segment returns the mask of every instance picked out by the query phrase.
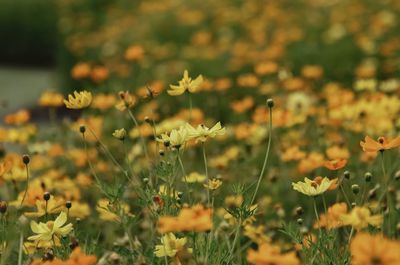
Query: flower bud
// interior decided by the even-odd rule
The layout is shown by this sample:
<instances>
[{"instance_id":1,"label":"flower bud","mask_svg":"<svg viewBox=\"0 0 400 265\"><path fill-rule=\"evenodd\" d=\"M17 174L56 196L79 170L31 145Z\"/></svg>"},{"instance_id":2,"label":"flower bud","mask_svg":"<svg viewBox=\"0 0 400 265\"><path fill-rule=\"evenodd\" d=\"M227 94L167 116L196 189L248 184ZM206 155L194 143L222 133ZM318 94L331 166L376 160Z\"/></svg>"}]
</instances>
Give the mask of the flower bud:
<instances>
[{"instance_id":1,"label":"flower bud","mask_svg":"<svg viewBox=\"0 0 400 265\"><path fill-rule=\"evenodd\" d=\"M29 155L25 154L22 156L22 160L25 165L26 165L30 163L30 159Z\"/></svg>"},{"instance_id":2,"label":"flower bud","mask_svg":"<svg viewBox=\"0 0 400 265\"><path fill-rule=\"evenodd\" d=\"M344 178L349 179L350 179L350 172L349 171L345 171L344 174Z\"/></svg>"},{"instance_id":3,"label":"flower bud","mask_svg":"<svg viewBox=\"0 0 400 265\"><path fill-rule=\"evenodd\" d=\"M300 206L298 207L296 207L295 210L295 214L299 216L303 214L304 212L303 208Z\"/></svg>"},{"instance_id":4,"label":"flower bud","mask_svg":"<svg viewBox=\"0 0 400 265\"><path fill-rule=\"evenodd\" d=\"M302 225L304 221L302 218L299 218L295 221L300 225Z\"/></svg>"},{"instance_id":5,"label":"flower bud","mask_svg":"<svg viewBox=\"0 0 400 265\"><path fill-rule=\"evenodd\" d=\"M43 199L46 201L50 200L50 193L49 192L45 192L43 196Z\"/></svg>"},{"instance_id":6,"label":"flower bud","mask_svg":"<svg viewBox=\"0 0 400 265\"><path fill-rule=\"evenodd\" d=\"M66 206L67 209L70 209L72 206L72 202L71 201L67 201L65 206Z\"/></svg>"},{"instance_id":7,"label":"flower bud","mask_svg":"<svg viewBox=\"0 0 400 265\"><path fill-rule=\"evenodd\" d=\"M400 180L400 170L396 172L394 178L396 180Z\"/></svg>"},{"instance_id":8,"label":"flower bud","mask_svg":"<svg viewBox=\"0 0 400 265\"><path fill-rule=\"evenodd\" d=\"M352 191L354 194L358 194L360 190L360 189L359 185L355 184L354 183L351 187Z\"/></svg>"},{"instance_id":9,"label":"flower bud","mask_svg":"<svg viewBox=\"0 0 400 265\"><path fill-rule=\"evenodd\" d=\"M146 117L145 115L144 120L146 123L151 123L151 119L147 116Z\"/></svg>"},{"instance_id":10,"label":"flower bud","mask_svg":"<svg viewBox=\"0 0 400 265\"><path fill-rule=\"evenodd\" d=\"M165 155L165 151L163 150L159 150L159 154L160 156L164 156Z\"/></svg>"},{"instance_id":11,"label":"flower bud","mask_svg":"<svg viewBox=\"0 0 400 265\"><path fill-rule=\"evenodd\" d=\"M6 202L5 201L1 201L0 204L0 213L3 214L6 212L8 207Z\"/></svg>"},{"instance_id":12,"label":"flower bud","mask_svg":"<svg viewBox=\"0 0 400 265\"><path fill-rule=\"evenodd\" d=\"M274 103L273 99L269 98L268 100L267 98L267 105L269 108L273 108L274 107Z\"/></svg>"},{"instance_id":13,"label":"flower bud","mask_svg":"<svg viewBox=\"0 0 400 265\"><path fill-rule=\"evenodd\" d=\"M356 202L352 202L351 205L352 209L353 208L357 206Z\"/></svg>"},{"instance_id":14,"label":"flower bud","mask_svg":"<svg viewBox=\"0 0 400 265\"><path fill-rule=\"evenodd\" d=\"M85 125L81 125L79 128L79 130L83 135L85 133L86 129Z\"/></svg>"},{"instance_id":15,"label":"flower bud","mask_svg":"<svg viewBox=\"0 0 400 265\"><path fill-rule=\"evenodd\" d=\"M364 177L366 182L370 182L372 178L372 174L370 172L366 172L368 173L365 173Z\"/></svg>"}]
</instances>

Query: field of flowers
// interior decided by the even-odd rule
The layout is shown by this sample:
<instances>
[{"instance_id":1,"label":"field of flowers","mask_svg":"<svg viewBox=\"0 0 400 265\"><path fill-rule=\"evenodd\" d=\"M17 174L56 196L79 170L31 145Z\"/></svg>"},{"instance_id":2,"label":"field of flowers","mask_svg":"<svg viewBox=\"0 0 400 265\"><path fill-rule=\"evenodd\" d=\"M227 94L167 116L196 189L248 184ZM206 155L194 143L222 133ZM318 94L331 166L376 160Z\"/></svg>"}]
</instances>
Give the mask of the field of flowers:
<instances>
[{"instance_id":1,"label":"field of flowers","mask_svg":"<svg viewBox=\"0 0 400 265\"><path fill-rule=\"evenodd\" d=\"M47 90L37 101L40 116L25 108L4 116L0 129L0 265L153 265L227 265L231 264L276 265L400 265L400 1L340 0L263 1L257 0L192 0L137 1L121 0L58 0L58 29L62 40L59 70L63 83L58 90Z\"/></svg>"}]
</instances>

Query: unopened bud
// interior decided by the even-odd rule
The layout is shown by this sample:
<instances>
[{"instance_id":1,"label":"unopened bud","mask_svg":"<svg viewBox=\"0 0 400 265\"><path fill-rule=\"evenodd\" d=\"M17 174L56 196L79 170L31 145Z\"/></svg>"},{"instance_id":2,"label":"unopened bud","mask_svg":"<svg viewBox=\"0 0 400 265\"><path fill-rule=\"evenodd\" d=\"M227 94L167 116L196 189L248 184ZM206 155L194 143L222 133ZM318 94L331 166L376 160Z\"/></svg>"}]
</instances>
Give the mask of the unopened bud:
<instances>
[{"instance_id":1,"label":"unopened bud","mask_svg":"<svg viewBox=\"0 0 400 265\"><path fill-rule=\"evenodd\" d=\"M352 191L354 194L358 194L360 190L360 189L359 185L355 184L354 183L351 187Z\"/></svg>"},{"instance_id":2,"label":"unopened bud","mask_svg":"<svg viewBox=\"0 0 400 265\"><path fill-rule=\"evenodd\" d=\"M364 177L366 182L370 182L372 178L372 174L370 172L366 172L368 173L365 173Z\"/></svg>"},{"instance_id":3,"label":"unopened bud","mask_svg":"<svg viewBox=\"0 0 400 265\"><path fill-rule=\"evenodd\" d=\"M45 192L43 196L43 199L46 201L50 200L50 193L49 192Z\"/></svg>"},{"instance_id":4,"label":"unopened bud","mask_svg":"<svg viewBox=\"0 0 400 265\"><path fill-rule=\"evenodd\" d=\"M22 160L25 165L26 165L30 163L30 159L29 155L25 154L22 156Z\"/></svg>"},{"instance_id":5,"label":"unopened bud","mask_svg":"<svg viewBox=\"0 0 400 265\"><path fill-rule=\"evenodd\" d=\"M81 125L79 128L79 130L83 135L85 133L86 129L85 125Z\"/></svg>"},{"instance_id":6,"label":"unopened bud","mask_svg":"<svg viewBox=\"0 0 400 265\"><path fill-rule=\"evenodd\" d=\"M349 171L345 171L344 173L344 177L347 179L350 179L350 172Z\"/></svg>"},{"instance_id":7,"label":"unopened bud","mask_svg":"<svg viewBox=\"0 0 400 265\"><path fill-rule=\"evenodd\" d=\"M274 107L274 103L273 99L269 98L268 100L267 98L267 105L269 108L273 108Z\"/></svg>"}]
</instances>

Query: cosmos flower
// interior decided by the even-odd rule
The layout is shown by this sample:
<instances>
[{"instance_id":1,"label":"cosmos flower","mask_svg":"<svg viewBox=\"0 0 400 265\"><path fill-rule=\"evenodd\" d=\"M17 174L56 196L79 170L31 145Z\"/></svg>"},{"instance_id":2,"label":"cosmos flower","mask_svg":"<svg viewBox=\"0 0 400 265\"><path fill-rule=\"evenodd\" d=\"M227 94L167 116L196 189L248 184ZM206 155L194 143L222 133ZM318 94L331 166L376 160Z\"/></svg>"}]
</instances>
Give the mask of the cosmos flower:
<instances>
[{"instance_id":1,"label":"cosmos flower","mask_svg":"<svg viewBox=\"0 0 400 265\"><path fill-rule=\"evenodd\" d=\"M46 223L31 221L30 225L31 229L36 235L28 237L28 240L34 241L38 243L42 242L59 241L61 237L69 234L73 229L73 225L70 223L64 226L67 221L67 215L65 212L61 212L59 216L53 221L49 221Z\"/></svg>"},{"instance_id":2,"label":"cosmos flower","mask_svg":"<svg viewBox=\"0 0 400 265\"><path fill-rule=\"evenodd\" d=\"M112 134L112 136L119 140L124 140L126 136L126 130L123 128L119 129L116 129Z\"/></svg>"},{"instance_id":3,"label":"cosmos flower","mask_svg":"<svg viewBox=\"0 0 400 265\"><path fill-rule=\"evenodd\" d=\"M364 141L360 141L360 144L364 152L376 153L376 152L390 149L395 148L400 146L400 136L397 137L391 140L388 139L384 137L380 137L379 136L378 141L374 141L373 139L368 136L366 136Z\"/></svg>"},{"instance_id":4,"label":"cosmos flower","mask_svg":"<svg viewBox=\"0 0 400 265\"><path fill-rule=\"evenodd\" d=\"M342 168L347 164L347 160L345 159L334 159L332 160L328 160L324 162L324 167L325 167L330 170L337 170Z\"/></svg>"},{"instance_id":5,"label":"cosmos flower","mask_svg":"<svg viewBox=\"0 0 400 265\"><path fill-rule=\"evenodd\" d=\"M349 214L345 214L341 216L341 219L344 225L350 225L354 227L355 229L359 230L368 227L368 225L379 227L382 225L383 221L383 216L381 215L372 215L369 209L365 207L361 207L357 206L353 208Z\"/></svg>"},{"instance_id":6,"label":"cosmos flower","mask_svg":"<svg viewBox=\"0 0 400 265\"><path fill-rule=\"evenodd\" d=\"M184 126L180 126L179 129L173 129L168 136L168 134L161 134L160 138L156 138L158 142L162 142L165 146L170 146L176 149L180 149L186 142L190 138L188 134L188 130Z\"/></svg>"},{"instance_id":7,"label":"cosmos flower","mask_svg":"<svg viewBox=\"0 0 400 265\"><path fill-rule=\"evenodd\" d=\"M192 231L199 232L212 230L211 229L213 225L212 220L212 210L203 206L199 204L189 208L183 208L180 212L177 217L171 216L161 216L159 220L158 229L160 233L176 232L185 231Z\"/></svg>"},{"instance_id":8,"label":"cosmos flower","mask_svg":"<svg viewBox=\"0 0 400 265\"><path fill-rule=\"evenodd\" d=\"M400 264L400 242L384 238L382 235L370 235L370 234L361 232L356 235L353 239L351 243L350 248L352 258L351 263L353 265L391 265Z\"/></svg>"},{"instance_id":9,"label":"cosmos flower","mask_svg":"<svg viewBox=\"0 0 400 265\"><path fill-rule=\"evenodd\" d=\"M300 181L296 183L292 183L293 189L308 196L316 196L321 194L330 189L333 184L334 186L337 180L330 180L329 178L325 177L324 178L320 178L312 180L308 179L309 178L304 178L304 182Z\"/></svg>"},{"instance_id":10,"label":"cosmos flower","mask_svg":"<svg viewBox=\"0 0 400 265\"><path fill-rule=\"evenodd\" d=\"M172 233L168 233L161 237L161 245L157 245L155 246L155 250L154 252L157 257L166 257L164 256L170 257L174 257L179 253L177 252L183 251L187 242L187 238L186 237L182 238L178 238Z\"/></svg>"},{"instance_id":11,"label":"cosmos flower","mask_svg":"<svg viewBox=\"0 0 400 265\"><path fill-rule=\"evenodd\" d=\"M252 249L249 250L247 254L247 260L250 264L259 265L272 265L270 264L279 265L300 265L300 262L296 255L294 251L282 254L279 247L268 243L263 243L265 244L260 245L257 251Z\"/></svg>"},{"instance_id":12,"label":"cosmos flower","mask_svg":"<svg viewBox=\"0 0 400 265\"><path fill-rule=\"evenodd\" d=\"M170 90L167 91L168 94L172 96L177 96L182 94L187 91L191 93L197 92L196 91L202 83L203 79L202 75L200 75L193 80L190 78L187 70L184 71L183 79L179 81L178 85L170 85Z\"/></svg>"},{"instance_id":13,"label":"cosmos flower","mask_svg":"<svg viewBox=\"0 0 400 265\"><path fill-rule=\"evenodd\" d=\"M204 188L205 187L210 190L215 190L219 188L222 184L222 181L218 179L212 179L207 181L209 182L206 184L204 184Z\"/></svg>"},{"instance_id":14,"label":"cosmos flower","mask_svg":"<svg viewBox=\"0 0 400 265\"><path fill-rule=\"evenodd\" d=\"M197 126L198 127L194 128L189 124L186 124L186 128L188 133L189 138L195 138L197 143L199 141L204 142L209 138L213 138L219 135L224 135L226 131L226 129L222 127L220 121L211 128L209 128L202 124Z\"/></svg>"},{"instance_id":15,"label":"cosmos flower","mask_svg":"<svg viewBox=\"0 0 400 265\"><path fill-rule=\"evenodd\" d=\"M74 91L74 94L72 95L68 95L68 100L64 99L64 103L68 109L82 109L87 107L91 104L92 100L92 95L90 92L86 91L79 91L81 92Z\"/></svg>"}]
</instances>

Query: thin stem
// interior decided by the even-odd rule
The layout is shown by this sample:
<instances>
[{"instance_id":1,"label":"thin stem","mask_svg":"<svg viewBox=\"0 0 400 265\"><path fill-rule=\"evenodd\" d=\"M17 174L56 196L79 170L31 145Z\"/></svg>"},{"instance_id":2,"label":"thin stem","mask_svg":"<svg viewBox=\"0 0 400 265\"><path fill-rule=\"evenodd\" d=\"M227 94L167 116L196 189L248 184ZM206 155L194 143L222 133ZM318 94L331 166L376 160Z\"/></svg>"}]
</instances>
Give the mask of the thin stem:
<instances>
[{"instance_id":1,"label":"thin stem","mask_svg":"<svg viewBox=\"0 0 400 265\"><path fill-rule=\"evenodd\" d=\"M354 233L354 227L352 227L350 233L348 241L348 244L352 243L351 242L352 237Z\"/></svg>"},{"instance_id":2,"label":"thin stem","mask_svg":"<svg viewBox=\"0 0 400 265\"><path fill-rule=\"evenodd\" d=\"M191 93L190 92L188 93L189 97L189 123L191 123L192 119L192 112L193 106Z\"/></svg>"},{"instance_id":3,"label":"thin stem","mask_svg":"<svg viewBox=\"0 0 400 265\"><path fill-rule=\"evenodd\" d=\"M231 261L233 257L232 256L236 245L237 239L238 241L240 231L241 223L242 222L241 218L239 218L235 233L235 235L231 248L229 252L229 256L228 263Z\"/></svg>"},{"instance_id":4,"label":"thin stem","mask_svg":"<svg viewBox=\"0 0 400 265\"><path fill-rule=\"evenodd\" d=\"M88 128L91 133L95 138L97 142L98 142L104 151L116 166L120 169L123 174L127 175L127 174L123 167L119 164L115 158L109 150L101 141L89 126Z\"/></svg>"},{"instance_id":5,"label":"thin stem","mask_svg":"<svg viewBox=\"0 0 400 265\"><path fill-rule=\"evenodd\" d=\"M28 191L29 185L29 180L30 176L29 171L28 163L23 163L25 164L26 172L26 177L27 175L26 180L27 182L26 187L22 200L20 204L20 208L21 208L26 197Z\"/></svg>"},{"instance_id":6,"label":"thin stem","mask_svg":"<svg viewBox=\"0 0 400 265\"><path fill-rule=\"evenodd\" d=\"M209 184L209 176L208 171L207 160L205 146L205 142L203 142L202 146L203 156L205 171L207 184ZM209 207L210 203L210 192L208 188L206 189L207 191L207 204Z\"/></svg>"},{"instance_id":7,"label":"thin stem","mask_svg":"<svg viewBox=\"0 0 400 265\"><path fill-rule=\"evenodd\" d=\"M257 184L252 199L250 203L250 205L252 205L256 197L260 186L261 180L262 180L268 159L269 156L272 139L272 109L270 106L269 111L269 121L268 144L267 149L264 160L263 164L262 169L258 178Z\"/></svg>"},{"instance_id":8,"label":"thin stem","mask_svg":"<svg viewBox=\"0 0 400 265\"><path fill-rule=\"evenodd\" d=\"M128 107L128 113L130 117L134 123L136 128L138 131L139 135L142 145L143 151L145 155L148 162L150 162L144 137L143 136L141 133L139 125L131 110Z\"/></svg>"},{"instance_id":9,"label":"thin stem","mask_svg":"<svg viewBox=\"0 0 400 265\"><path fill-rule=\"evenodd\" d=\"M313 206L315 215L318 223L319 235L321 238L321 227L319 215L317 209L317 205L316 198L314 195L313 200Z\"/></svg>"},{"instance_id":10,"label":"thin stem","mask_svg":"<svg viewBox=\"0 0 400 265\"><path fill-rule=\"evenodd\" d=\"M19 249L18 256L18 265L22 265L23 249L23 232L21 232L20 235Z\"/></svg>"},{"instance_id":11,"label":"thin stem","mask_svg":"<svg viewBox=\"0 0 400 265\"><path fill-rule=\"evenodd\" d=\"M177 155L178 159L181 169L183 176L187 191L188 195L188 197L190 205L192 204L191 193L191 191L189 185L187 181L187 177L182 160L180 156L179 150L177 150Z\"/></svg>"}]
</instances>

